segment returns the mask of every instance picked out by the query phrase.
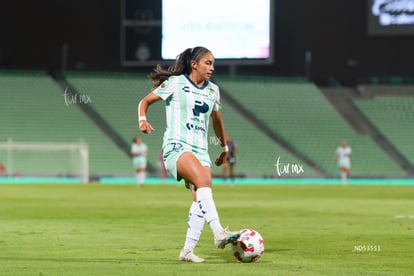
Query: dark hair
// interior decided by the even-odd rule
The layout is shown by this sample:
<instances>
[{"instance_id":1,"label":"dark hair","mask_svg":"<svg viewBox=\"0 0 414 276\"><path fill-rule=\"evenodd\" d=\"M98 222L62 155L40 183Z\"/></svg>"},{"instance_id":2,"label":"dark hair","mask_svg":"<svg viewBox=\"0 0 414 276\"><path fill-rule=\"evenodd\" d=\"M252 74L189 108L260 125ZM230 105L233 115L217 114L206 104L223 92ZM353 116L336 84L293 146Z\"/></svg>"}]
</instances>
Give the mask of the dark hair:
<instances>
[{"instance_id":1,"label":"dark hair","mask_svg":"<svg viewBox=\"0 0 414 276\"><path fill-rule=\"evenodd\" d=\"M199 46L197 47L187 49L178 55L175 61L174 65L170 66L167 70L162 69L162 67L158 64L154 70L154 72L150 74L150 79L154 84L154 88L158 87L161 83L168 79L171 76L175 76L183 74L190 74L192 70L191 65L191 61L195 61L198 62L204 54L212 52L205 47Z\"/></svg>"}]
</instances>

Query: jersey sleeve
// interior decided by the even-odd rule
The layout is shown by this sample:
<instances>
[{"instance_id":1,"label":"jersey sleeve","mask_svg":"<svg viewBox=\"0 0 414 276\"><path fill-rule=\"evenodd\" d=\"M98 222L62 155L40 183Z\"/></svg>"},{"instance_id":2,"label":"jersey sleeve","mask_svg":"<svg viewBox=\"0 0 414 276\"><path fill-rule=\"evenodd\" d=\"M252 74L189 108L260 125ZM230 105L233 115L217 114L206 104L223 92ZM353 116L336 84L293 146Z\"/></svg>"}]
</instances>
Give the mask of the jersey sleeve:
<instances>
[{"instance_id":1,"label":"jersey sleeve","mask_svg":"<svg viewBox=\"0 0 414 276\"><path fill-rule=\"evenodd\" d=\"M212 89L211 90L214 98L213 99L213 105L212 110L215 111L219 111L221 109L220 94L219 87L215 85L214 85Z\"/></svg>"},{"instance_id":2,"label":"jersey sleeve","mask_svg":"<svg viewBox=\"0 0 414 276\"><path fill-rule=\"evenodd\" d=\"M164 100L165 100L171 95L175 92L177 84L176 79L176 77L172 76L170 78L165 81L159 86L155 89L153 91L156 95L160 97Z\"/></svg>"}]
</instances>

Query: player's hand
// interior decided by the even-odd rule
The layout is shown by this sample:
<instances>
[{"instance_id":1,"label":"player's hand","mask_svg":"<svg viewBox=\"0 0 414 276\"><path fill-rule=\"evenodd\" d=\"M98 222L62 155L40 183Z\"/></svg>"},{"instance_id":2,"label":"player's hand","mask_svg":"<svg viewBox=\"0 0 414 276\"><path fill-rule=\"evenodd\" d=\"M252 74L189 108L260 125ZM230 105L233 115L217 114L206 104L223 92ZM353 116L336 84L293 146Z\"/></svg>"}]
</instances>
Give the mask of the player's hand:
<instances>
[{"instance_id":1,"label":"player's hand","mask_svg":"<svg viewBox=\"0 0 414 276\"><path fill-rule=\"evenodd\" d=\"M139 127L140 131L144 132L142 133L147 133L147 134L151 133L154 129L150 123L149 124L146 120L142 120L140 121L139 122Z\"/></svg>"},{"instance_id":2,"label":"player's hand","mask_svg":"<svg viewBox=\"0 0 414 276\"><path fill-rule=\"evenodd\" d=\"M227 152L222 152L219 157L215 160L215 164L218 166L220 166L225 163L227 155Z\"/></svg>"}]
</instances>

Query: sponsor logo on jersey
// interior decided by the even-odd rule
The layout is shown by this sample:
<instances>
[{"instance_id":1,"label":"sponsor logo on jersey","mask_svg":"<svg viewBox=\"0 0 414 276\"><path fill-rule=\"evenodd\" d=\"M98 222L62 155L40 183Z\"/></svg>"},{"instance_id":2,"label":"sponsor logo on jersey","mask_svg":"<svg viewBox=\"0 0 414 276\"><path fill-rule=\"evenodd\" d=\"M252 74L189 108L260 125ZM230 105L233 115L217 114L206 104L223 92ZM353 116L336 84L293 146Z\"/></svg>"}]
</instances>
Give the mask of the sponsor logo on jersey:
<instances>
[{"instance_id":1,"label":"sponsor logo on jersey","mask_svg":"<svg viewBox=\"0 0 414 276\"><path fill-rule=\"evenodd\" d=\"M192 108L194 116L200 116L200 113L207 113L209 109L209 107L207 103L196 100L195 103L193 110Z\"/></svg>"},{"instance_id":2,"label":"sponsor logo on jersey","mask_svg":"<svg viewBox=\"0 0 414 276\"><path fill-rule=\"evenodd\" d=\"M196 125L195 125L191 123L186 123L186 126L188 130L200 131L205 133L206 131L207 130L203 127Z\"/></svg>"},{"instance_id":3,"label":"sponsor logo on jersey","mask_svg":"<svg viewBox=\"0 0 414 276\"><path fill-rule=\"evenodd\" d=\"M188 86L184 86L182 89L184 92L189 93L190 91L190 87Z\"/></svg>"}]
</instances>

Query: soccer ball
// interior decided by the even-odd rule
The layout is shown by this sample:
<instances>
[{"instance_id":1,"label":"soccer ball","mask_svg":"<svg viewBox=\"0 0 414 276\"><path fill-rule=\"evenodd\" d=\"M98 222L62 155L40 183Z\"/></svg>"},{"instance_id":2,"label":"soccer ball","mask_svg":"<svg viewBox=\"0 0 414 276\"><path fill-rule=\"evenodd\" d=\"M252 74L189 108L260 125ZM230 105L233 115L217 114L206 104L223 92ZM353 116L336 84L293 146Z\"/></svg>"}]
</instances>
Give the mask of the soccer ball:
<instances>
[{"instance_id":1,"label":"soccer ball","mask_svg":"<svg viewBox=\"0 0 414 276\"><path fill-rule=\"evenodd\" d=\"M240 238L231 244L233 254L239 262L254 262L258 260L262 256L264 252L264 240L260 234L256 231L252 229L244 229L240 231Z\"/></svg>"}]
</instances>

